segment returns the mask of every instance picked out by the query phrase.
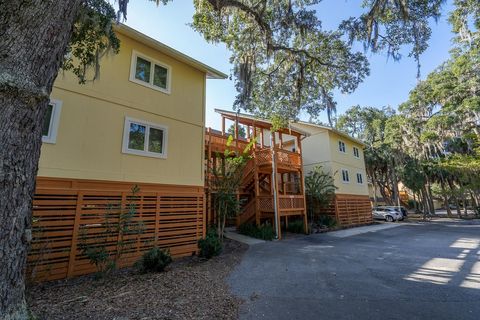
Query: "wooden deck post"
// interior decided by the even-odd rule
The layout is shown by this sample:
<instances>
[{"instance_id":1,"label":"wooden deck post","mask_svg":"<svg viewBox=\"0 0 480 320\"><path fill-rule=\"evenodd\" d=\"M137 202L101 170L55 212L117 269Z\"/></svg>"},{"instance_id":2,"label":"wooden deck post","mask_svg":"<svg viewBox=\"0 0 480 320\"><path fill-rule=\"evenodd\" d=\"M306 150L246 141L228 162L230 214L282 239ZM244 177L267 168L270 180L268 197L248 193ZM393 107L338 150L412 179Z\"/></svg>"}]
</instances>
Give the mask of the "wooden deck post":
<instances>
[{"instance_id":1,"label":"wooden deck post","mask_svg":"<svg viewBox=\"0 0 480 320\"><path fill-rule=\"evenodd\" d=\"M261 145L260 143L262 150L264 147L264 132L263 128L260 128L260 133Z\"/></svg>"},{"instance_id":2,"label":"wooden deck post","mask_svg":"<svg viewBox=\"0 0 480 320\"><path fill-rule=\"evenodd\" d=\"M76 257L80 223L82 210L83 200L83 194L80 190L77 194L77 201L75 214L75 218L73 228L71 241L71 245L69 259L67 273L67 278L72 277L74 269Z\"/></svg>"},{"instance_id":3,"label":"wooden deck post","mask_svg":"<svg viewBox=\"0 0 480 320\"><path fill-rule=\"evenodd\" d=\"M261 219L260 212L260 205L259 200L260 192L259 179L259 175L257 163L257 158L254 152L254 159L253 157L254 165L254 169L255 189L255 221L257 226L260 226Z\"/></svg>"}]
</instances>

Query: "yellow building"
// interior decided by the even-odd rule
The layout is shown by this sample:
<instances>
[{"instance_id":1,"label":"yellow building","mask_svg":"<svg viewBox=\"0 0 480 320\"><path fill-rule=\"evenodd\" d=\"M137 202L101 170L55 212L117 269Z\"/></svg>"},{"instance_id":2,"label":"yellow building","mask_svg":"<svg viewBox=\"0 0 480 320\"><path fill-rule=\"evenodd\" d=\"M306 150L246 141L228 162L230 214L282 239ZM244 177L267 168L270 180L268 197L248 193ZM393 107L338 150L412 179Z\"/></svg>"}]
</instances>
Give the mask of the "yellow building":
<instances>
[{"instance_id":1,"label":"yellow building","mask_svg":"<svg viewBox=\"0 0 480 320\"><path fill-rule=\"evenodd\" d=\"M334 178L334 183L337 188L334 206L335 214L339 223L344 225L362 224L372 222L371 210L363 150L365 146L362 142L352 137L345 133L330 127L304 122L291 123L292 128L299 129L310 134L303 141L303 150L302 154L305 176L316 166L321 166L323 170L330 173Z\"/></svg>"},{"instance_id":2,"label":"yellow building","mask_svg":"<svg viewBox=\"0 0 480 320\"><path fill-rule=\"evenodd\" d=\"M204 193L204 152L206 79L225 79L226 75L124 25L115 28L121 45L119 54L104 57L101 61L101 78L80 86L77 78L69 72L60 73L54 84L47 118L44 124L44 134L37 181L37 190L34 202L34 215L39 219L37 231L41 229L44 236L37 232L31 256L34 261L40 254L36 251L50 234L58 234L50 253L54 260L47 258L40 267L40 274L50 267L48 278L60 278L90 272L87 261L79 255L78 244L80 234L94 225L105 212L107 204L119 202L124 206L133 201L146 229L131 259L138 257L139 253L155 245L170 248L173 255L188 255L197 250L197 240L205 234ZM130 189L136 184L141 189L136 198L131 198Z\"/></svg>"}]
</instances>

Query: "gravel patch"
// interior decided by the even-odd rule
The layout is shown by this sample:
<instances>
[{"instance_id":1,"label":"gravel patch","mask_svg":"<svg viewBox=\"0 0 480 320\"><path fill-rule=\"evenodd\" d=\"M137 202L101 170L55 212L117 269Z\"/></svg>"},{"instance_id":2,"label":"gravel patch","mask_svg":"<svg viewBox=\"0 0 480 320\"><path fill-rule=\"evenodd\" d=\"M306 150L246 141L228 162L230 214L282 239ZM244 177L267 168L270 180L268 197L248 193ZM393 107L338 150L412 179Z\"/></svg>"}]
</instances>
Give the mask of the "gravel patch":
<instances>
[{"instance_id":1,"label":"gravel patch","mask_svg":"<svg viewBox=\"0 0 480 320\"><path fill-rule=\"evenodd\" d=\"M130 269L119 271L105 279L96 280L91 276L85 276L65 281L59 281L30 286L27 290L27 301L33 313L38 320L75 319L121 320L150 319L237 319L239 305L243 302L231 293L225 281L226 277L240 261L248 246L231 240L226 239L223 253L219 256L207 261L203 261L197 257L191 257L177 260L168 267L166 272L154 274L136 274Z\"/></svg>"}]
</instances>

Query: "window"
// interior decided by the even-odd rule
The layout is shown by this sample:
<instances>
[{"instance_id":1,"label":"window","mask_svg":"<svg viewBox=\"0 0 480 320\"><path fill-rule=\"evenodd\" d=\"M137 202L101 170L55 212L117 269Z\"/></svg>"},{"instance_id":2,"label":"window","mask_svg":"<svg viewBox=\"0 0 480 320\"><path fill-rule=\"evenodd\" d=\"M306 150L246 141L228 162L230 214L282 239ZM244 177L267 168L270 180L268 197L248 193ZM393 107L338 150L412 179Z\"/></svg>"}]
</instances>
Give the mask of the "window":
<instances>
[{"instance_id":1,"label":"window","mask_svg":"<svg viewBox=\"0 0 480 320\"><path fill-rule=\"evenodd\" d=\"M346 153L346 147L344 142L342 141L338 141L339 151L345 153Z\"/></svg>"},{"instance_id":2,"label":"window","mask_svg":"<svg viewBox=\"0 0 480 320\"><path fill-rule=\"evenodd\" d=\"M58 100L51 99L47 107L46 115L44 119L42 130L42 142L46 143L50 143L52 144L56 143L56 138L58 129L60 114L61 112L62 102Z\"/></svg>"},{"instance_id":3,"label":"window","mask_svg":"<svg viewBox=\"0 0 480 320\"><path fill-rule=\"evenodd\" d=\"M349 174L348 170L344 169L342 169L342 181L346 183L350 182L349 181Z\"/></svg>"},{"instance_id":4,"label":"window","mask_svg":"<svg viewBox=\"0 0 480 320\"><path fill-rule=\"evenodd\" d=\"M124 134L122 152L125 153L147 156L162 158L166 158L167 142L167 127L160 125L130 118L127 117L125 121Z\"/></svg>"},{"instance_id":5,"label":"window","mask_svg":"<svg viewBox=\"0 0 480 320\"><path fill-rule=\"evenodd\" d=\"M363 184L363 178L362 173L357 173L357 183L359 184Z\"/></svg>"},{"instance_id":6,"label":"window","mask_svg":"<svg viewBox=\"0 0 480 320\"><path fill-rule=\"evenodd\" d=\"M359 149L357 147L353 147L353 151L354 157L358 158L360 157L359 153Z\"/></svg>"},{"instance_id":7,"label":"window","mask_svg":"<svg viewBox=\"0 0 480 320\"><path fill-rule=\"evenodd\" d=\"M132 55L132 64L130 74L130 81L161 91L165 93L170 93L171 71L171 67L161 62L155 60L139 53L133 50Z\"/></svg>"}]
</instances>

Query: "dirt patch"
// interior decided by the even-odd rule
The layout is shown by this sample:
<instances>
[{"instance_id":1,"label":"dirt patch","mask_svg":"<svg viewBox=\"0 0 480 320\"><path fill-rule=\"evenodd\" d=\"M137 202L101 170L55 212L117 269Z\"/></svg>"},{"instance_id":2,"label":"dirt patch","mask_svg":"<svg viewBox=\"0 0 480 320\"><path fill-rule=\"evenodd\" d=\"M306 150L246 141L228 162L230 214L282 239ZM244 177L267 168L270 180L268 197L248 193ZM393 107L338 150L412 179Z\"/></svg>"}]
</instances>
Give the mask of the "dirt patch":
<instances>
[{"instance_id":1,"label":"dirt patch","mask_svg":"<svg viewBox=\"0 0 480 320\"><path fill-rule=\"evenodd\" d=\"M226 277L239 262L247 247L246 245L226 239L223 253L219 256L207 261L203 261L196 257L185 258L176 261L169 266L166 272L154 274L137 274L130 270L122 270L104 280L96 280L91 276L86 276L64 281L58 281L32 286L27 289L27 301L32 311L39 320L73 319L103 319L107 320L162 319L236 319L241 300L231 294L225 281Z\"/></svg>"}]
</instances>

